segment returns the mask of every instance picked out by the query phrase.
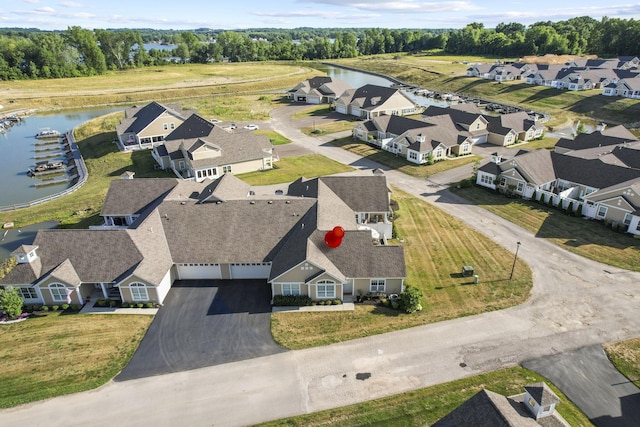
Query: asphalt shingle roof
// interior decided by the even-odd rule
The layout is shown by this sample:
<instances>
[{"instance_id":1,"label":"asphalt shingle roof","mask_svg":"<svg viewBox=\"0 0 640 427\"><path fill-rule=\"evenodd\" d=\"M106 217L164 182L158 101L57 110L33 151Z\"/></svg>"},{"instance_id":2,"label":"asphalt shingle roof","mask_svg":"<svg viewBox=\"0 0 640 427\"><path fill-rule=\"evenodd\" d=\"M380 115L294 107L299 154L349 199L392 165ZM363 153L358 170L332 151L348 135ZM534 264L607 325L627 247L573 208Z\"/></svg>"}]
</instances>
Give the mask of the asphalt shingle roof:
<instances>
[{"instance_id":1,"label":"asphalt shingle roof","mask_svg":"<svg viewBox=\"0 0 640 427\"><path fill-rule=\"evenodd\" d=\"M109 187L101 213L102 216L127 215L139 214L147 208L153 203L165 195L178 184L178 180L174 178L152 178L148 179L117 179L112 181Z\"/></svg>"}]
</instances>

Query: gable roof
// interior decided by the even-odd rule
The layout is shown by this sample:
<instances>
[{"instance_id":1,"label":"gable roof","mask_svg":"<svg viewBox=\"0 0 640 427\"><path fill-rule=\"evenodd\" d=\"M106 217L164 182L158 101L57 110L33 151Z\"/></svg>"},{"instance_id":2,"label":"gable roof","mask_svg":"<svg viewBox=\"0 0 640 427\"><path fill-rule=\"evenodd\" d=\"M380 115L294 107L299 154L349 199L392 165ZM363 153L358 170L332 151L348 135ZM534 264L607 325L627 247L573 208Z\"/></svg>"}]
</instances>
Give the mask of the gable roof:
<instances>
[{"instance_id":1,"label":"gable roof","mask_svg":"<svg viewBox=\"0 0 640 427\"><path fill-rule=\"evenodd\" d=\"M174 178L151 178L147 179L117 179L112 181L109 187L100 215L104 216L127 215L139 214L147 208L153 203L165 195L178 184L178 180Z\"/></svg>"},{"instance_id":2,"label":"gable roof","mask_svg":"<svg viewBox=\"0 0 640 427\"><path fill-rule=\"evenodd\" d=\"M399 94L403 96L409 104L414 105L414 102L407 97L399 90L395 88L380 86L371 84L367 84L353 91L347 90L341 97L347 104L352 103L362 109L367 110L373 110L384 104L386 101L394 95Z\"/></svg>"},{"instance_id":3,"label":"gable roof","mask_svg":"<svg viewBox=\"0 0 640 427\"><path fill-rule=\"evenodd\" d=\"M535 399L538 404L543 406L546 405L561 403L559 397L543 382L539 382L527 385L523 388Z\"/></svg>"},{"instance_id":4,"label":"gable roof","mask_svg":"<svg viewBox=\"0 0 640 427\"><path fill-rule=\"evenodd\" d=\"M154 101L142 107L133 107L125 110L125 117L116 127L117 134L130 133L139 133L148 126L156 119L164 113L168 113L177 117L183 119L189 111L183 111L180 105L174 104L163 105Z\"/></svg>"},{"instance_id":5,"label":"gable roof","mask_svg":"<svg viewBox=\"0 0 640 427\"><path fill-rule=\"evenodd\" d=\"M556 144L556 146L567 150L580 150L593 148L597 147L617 145L632 141L636 141L637 139L634 135L629 132L628 134L618 127L616 127L602 131L597 131L590 133L579 133L573 140L564 138L560 138Z\"/></svg>"}]
</instances>

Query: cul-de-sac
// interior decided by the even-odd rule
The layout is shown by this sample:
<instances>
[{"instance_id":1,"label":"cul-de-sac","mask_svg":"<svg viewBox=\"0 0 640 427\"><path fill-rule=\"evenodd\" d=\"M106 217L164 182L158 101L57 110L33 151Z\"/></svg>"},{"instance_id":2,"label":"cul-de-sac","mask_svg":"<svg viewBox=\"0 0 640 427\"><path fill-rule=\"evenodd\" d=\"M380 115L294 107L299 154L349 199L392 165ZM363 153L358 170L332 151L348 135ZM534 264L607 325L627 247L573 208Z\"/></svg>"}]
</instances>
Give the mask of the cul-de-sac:
<instances>
[{"instance_id":1,"label":"cul-de-sac","mask_svg":"<svg viewBox=\"0 0 640 427\"><path fill-rule=\"evenodd\" d=\"M149 5L127 5L129 18L113 18L125 5L90 6L44 1L9 8L0 36L0 306L0 416L1 425L247 426L311 425L556 426L640 426L640 64L638 15L592 9L589 16L520 14L518 4L498 15L472 15L463 9L401 1L372 8L365 19L359 6L315 3L316 11L288 1L287 10L255 3L200 7L200 16Z\"/></svg>"}]
</instances>

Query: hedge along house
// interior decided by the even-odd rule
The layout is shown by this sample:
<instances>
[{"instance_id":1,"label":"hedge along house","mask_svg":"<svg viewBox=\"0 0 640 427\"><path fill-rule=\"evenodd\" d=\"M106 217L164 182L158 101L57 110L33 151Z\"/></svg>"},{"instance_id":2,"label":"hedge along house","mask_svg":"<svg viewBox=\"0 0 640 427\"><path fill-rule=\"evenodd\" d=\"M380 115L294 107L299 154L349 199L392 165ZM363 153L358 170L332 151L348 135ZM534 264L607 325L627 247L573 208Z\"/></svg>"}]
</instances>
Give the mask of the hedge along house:
<instances>
[{"instance_id":1,"label":"hedge along house","mask_svg":"<svg viewBox=\"0 0 640 427\"><path fill-rule=\"evenodd\" d=\"M271 169L273 160L273 147L266 135L257 135L250 131L244 130L226 130L216 125L196 114L192 114L189 118L166 137L163 143L153 148L152 155L162 169L171 170L180 178L194 180L200 182L206 179L215 179L226 173L235 174Z\"/></svg>"},{"instance_id":2,"label":"hedge along house","mask_svg":"<svg viewBox=\"0 0 640 427\"><path fill-rule=\"evenodd\" d=\"M370 229L362 229L357 219L367 207L361 206L357 212L350 206L361 202L364 186L373 200L389 200L384 176L356 177L331 177L335 191L320 178L308 182L308 189L315 188L316 197L304 196L293 188L303 183L306 192L308 181L300 180L282 195L260 193L259 186L254 189L228 173L217 180L200 183L175 179L125 179L112 182L103 209L104 225L87 230L63 230L39 231L32 244L23 246L13 253L20 263L0 282L4 286L16 286L26 303L56 304L71 303L83 304L95 291L105 298L116 294L124 302L147 302L162 303L175 280L204 279L263 279L273 294L304 294L316 299L350 299L354 292L376 291L398 294L404 290L405 265L403 247L382 245ZM337 225L347 230L342 245L332 250L323 243L324 234ZM373 202L369 213L379 213L380 207Z\"/></svg>"},{"instance_id":3,"label":"hedge along house","mask_svg":"<svg viewBox=\"0 0 640 427\"><path fill-rule=\"evenodd\" d=\"M182 124L194 111L188 110L183 110L181 106L177 104L171 104L163 105L154 101L143 107L139 107L135 106L125 110L125 118L116 126L117 142L121 151L133 151L145 149L150 149L162 143L167 135Z\"/></svg>"}]
</instances>

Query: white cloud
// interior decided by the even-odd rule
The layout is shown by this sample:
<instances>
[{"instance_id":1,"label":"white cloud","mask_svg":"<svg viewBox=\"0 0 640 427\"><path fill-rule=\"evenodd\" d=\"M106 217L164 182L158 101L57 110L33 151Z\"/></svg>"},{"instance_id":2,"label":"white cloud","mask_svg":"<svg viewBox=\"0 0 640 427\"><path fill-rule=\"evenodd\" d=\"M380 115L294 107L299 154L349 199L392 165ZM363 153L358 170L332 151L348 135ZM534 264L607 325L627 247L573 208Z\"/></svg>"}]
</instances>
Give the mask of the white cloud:
<instances>
[{"instance_id":1,"label":"white cloud","mask_svg":"<svg viewBox=\"0 0 640 427\"><path fill-rule=\"evenodd\" d=\"M80 8L84 7L84 5L80 3L72 1L62 1L58 3L60 4L60 5L67 8Z\"/></svg>"},{"instance_id":2,"label":"white cloud","mask_svg":"<svg viewBox=\"0 0 640 427\"><path fill-rule=\"evenodd\" d=\"M53 7L46 6L44 7L34 9L34 13L39 14L55 14L55 9L51 8Z\"/></svg>"}]
</instances>

